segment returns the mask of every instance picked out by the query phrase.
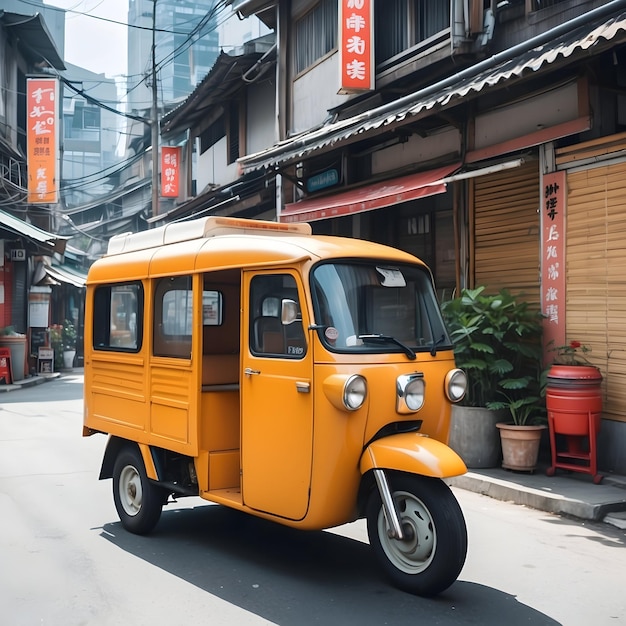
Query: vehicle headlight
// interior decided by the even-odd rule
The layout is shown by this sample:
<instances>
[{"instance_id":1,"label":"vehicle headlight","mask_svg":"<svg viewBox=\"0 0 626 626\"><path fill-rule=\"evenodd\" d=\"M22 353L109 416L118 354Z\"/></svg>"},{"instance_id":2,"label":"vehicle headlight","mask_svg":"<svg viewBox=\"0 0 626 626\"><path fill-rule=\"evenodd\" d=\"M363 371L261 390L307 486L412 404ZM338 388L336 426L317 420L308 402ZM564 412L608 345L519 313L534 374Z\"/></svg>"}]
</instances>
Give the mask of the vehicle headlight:
<instances>
[{"instance_id":1,"label":"vehicle headlight","mask_svg":"<svg viewBox=\"0 0 626 626\"><path fill-rule=\"evenodd\" d=\"M425 391L425 382L422 373L416 373L412 374L399 376L396 381L397 401L396 409L398 413L404 414L418 411L424 405Z\"/></svg>"},{"instance_id":2,"label":"vehicle headlight","mask_svg":"<svg viewBox=\"0 0 626 626\"><path fill-rule=\"evenodd\" d=\"M367 383L365 378L360 375L354 375L334 374L325 379L323 385L324 392L329 401L339 410L355 411L362 407L367 397Z\"/></svg>"},{"instance_id":3,"label":"vehicle headlight","mask_svg":"<svg viewBox=\"0 0 626 626\"><path fill-rule=\"evenodd\" d=\"M444 387L446 395L451 402L455 403L460 401L464 397L467 390L468 382L466 373L460 369L454 369L447 373L445 380Z\"/></svg>"},{"instance_id":4,"label":"vehicle headlight","mask_svg":"<svg viewBox=\"0 0 626 626\"><path fill-rule=\"evenodd\" d=\"M343 399L344 406L349 410L358 410L363 404L367 394L367 386L365 378L359 375L354 375L347 380L344 388Z\"/></svg>"}]
</instances>

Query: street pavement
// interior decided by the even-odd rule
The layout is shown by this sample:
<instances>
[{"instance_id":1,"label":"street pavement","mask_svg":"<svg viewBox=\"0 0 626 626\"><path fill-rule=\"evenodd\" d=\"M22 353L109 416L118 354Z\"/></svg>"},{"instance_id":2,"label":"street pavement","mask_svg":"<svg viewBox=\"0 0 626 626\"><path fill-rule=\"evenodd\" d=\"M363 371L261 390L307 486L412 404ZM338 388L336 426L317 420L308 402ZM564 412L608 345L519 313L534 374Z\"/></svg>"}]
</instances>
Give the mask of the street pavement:
<instances>
[{"instance_id":1,"label":"street pavement","mask_svg":"<svg viewBox=\"0 0 626 626\"><path fill-rule=\"evenodd\" d=\"M545 466L541 466L533 473L511 472L501 468L471 469L464 475L447 480L449 485L491 497L496 499L530 507L534 509L583 520L606 523L626 531L626 476L608 474L600 472L604 477L600 485L594 484L591 475L579 472L566 472L557 469L556 475L551 477L546 475ZM16 391L24 393L25 389L33 385L51 383L63 376L83 377L83 369L77 368L69 372L63 372L29 377L10 385L0 384L0 398L2 392Z\"/></svg>"}]
</instances>

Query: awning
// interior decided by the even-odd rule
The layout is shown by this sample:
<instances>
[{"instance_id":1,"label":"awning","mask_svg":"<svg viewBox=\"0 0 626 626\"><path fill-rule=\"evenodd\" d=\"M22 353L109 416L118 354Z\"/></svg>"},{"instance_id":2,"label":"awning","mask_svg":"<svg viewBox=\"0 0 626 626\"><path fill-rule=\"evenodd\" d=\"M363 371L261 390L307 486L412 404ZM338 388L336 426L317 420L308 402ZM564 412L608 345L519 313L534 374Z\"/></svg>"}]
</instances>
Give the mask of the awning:
<instances>
[{"instance_id":1,"label":"awning","mask_svg":"<svg viewBox=\"0 0 626 626\"><path fill-rule=\"evenodd\" d=\"M71 269L67 266L54 266L44 265L44 269L47 275L59 282L75 286L80 288L85 286L87 275L74 269Z\"/></svg>"},{"instance_id":2,"label":"awning","mask_svg":"<svg viewBox=\"0 0 626 626\"><path fill-rule=\"evenodd\" d=\"M64 237L47 232L10 214L0 210L0 229L3 228L11 232L24 237L56 252L63 253L65 249L66 242L69 237Z\"/></svg>"},{"instance_id":3,"label":"awning","mask_svg":"<svg viewBox=\"0 0 626 626\"><path fill-rule=\"evenodd\" d=\"M420 198L446 192L446 183L441 180L460 167L460 162L431 170L384 181L333 195L287 204L281 214L279 221L284 222L305 222L332 218L382 208Z\"/></svg>"},{"instance_id":4,"label":"awning","mask_svg":"<svg viewBox=\"0 0 626 626\"><path fill-rule=\"evenodd\" d=\"M454 106L489 89L508 87L512 81L523 78L527 74L548 70L554 70L579 59L581 55L597 54L616 42L626 40L626 12L623 8L623 2L614 1L586 14L587 20L584 24L582 18L571 20L543 34L544 40L534 39L499 53L438 82L394 101L349 118L337 121L286 140L263 151L243 157L238 161L244 173L266 168L275 168L294 162L315 152L352 138L364 138L367 134L390 125L401 123L408 118L427 114ZM612 9L613 13L609 17L608 12Z\"/></svg>"},{"instance_id":5,"label":"awning","mask_svg":"<svg viewBox=\"0 0 626 626\"><path fill-rule=\"evenodd\" d=\"M17 37L22 53L34 64L44 63L46 67L52 67L58 70L65 70L66 67L49 32L42 14L26 15L0 10L0 21Z\"/></svg>"}]
</instances>

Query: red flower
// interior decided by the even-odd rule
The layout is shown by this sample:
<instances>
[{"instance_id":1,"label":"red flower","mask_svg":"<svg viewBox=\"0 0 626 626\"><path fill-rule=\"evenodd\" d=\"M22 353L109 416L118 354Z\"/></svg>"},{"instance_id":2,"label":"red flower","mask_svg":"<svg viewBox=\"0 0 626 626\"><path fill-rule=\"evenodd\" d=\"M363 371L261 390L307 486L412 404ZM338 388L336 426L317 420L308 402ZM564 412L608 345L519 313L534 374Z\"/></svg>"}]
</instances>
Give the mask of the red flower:
<instances>
[{"instance_id":1,"label":"red flower","mask_svg":"<svg viewBox=\"0 0 626 626\"><path fill-rule=\"evenodd\" d=\"M577 349L581 347L582 344L578 341L571 341L570 343L570 347L573 349Z\"/></svg>"}]
</instances>

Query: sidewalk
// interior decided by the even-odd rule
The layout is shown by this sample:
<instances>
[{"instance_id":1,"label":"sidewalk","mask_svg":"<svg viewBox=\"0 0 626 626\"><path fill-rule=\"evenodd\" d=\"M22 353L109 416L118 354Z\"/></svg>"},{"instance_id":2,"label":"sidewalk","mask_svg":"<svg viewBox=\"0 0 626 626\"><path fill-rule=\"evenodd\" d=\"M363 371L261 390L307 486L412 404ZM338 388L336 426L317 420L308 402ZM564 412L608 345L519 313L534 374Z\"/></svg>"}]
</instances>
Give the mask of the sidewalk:
<instances>
[{"instance_id":1,"label":"sidewalk","mask_svg":"<svg viewBox=\"0 0 626 626\"><path fill-rule=\"evenodd\" d=\"M538 468L534 474L512 472L500 468L482 469L471 469L464 475L445 481L450 485L485 495L499 500L511 502L544 511L591 521L608 523L618 528L626 530L626 476L606 475L600 485L594 484L590 475L578 472L567 472L557 469L555 476L549 477L545 474L546 466Z\"/></svg>"},{"instance_id":2,"label":"sidewalk","mask_svg":"<svg viewBox=\"0 0 626 626\"><path fill-rule=\"evenodd\" d=\"M534 474L512 472L500 468L482 469L471 469L464 475L445 481L452 486L482 494L496 499L526 506L544 511L591 521L606 523L626 531L626 476L606 475L600 485L594 484L590 475L576 472L569 473L559 469L553 478L546 475L545 466L538 468ZM10 385L0 385L0 393L22 389L68 376L77 377L83 376L83 368L76 368L70 372L63 372L30 377Z\"/></svg>"}]
</instances>

